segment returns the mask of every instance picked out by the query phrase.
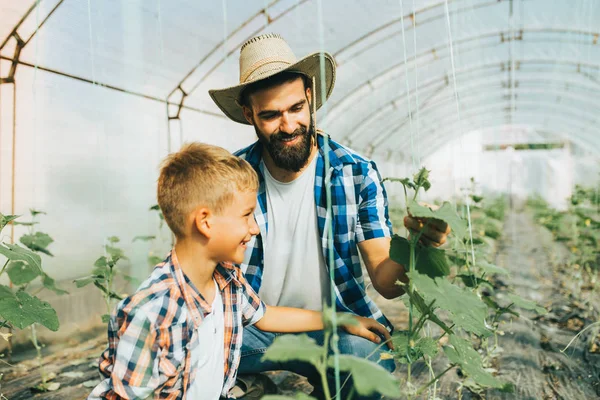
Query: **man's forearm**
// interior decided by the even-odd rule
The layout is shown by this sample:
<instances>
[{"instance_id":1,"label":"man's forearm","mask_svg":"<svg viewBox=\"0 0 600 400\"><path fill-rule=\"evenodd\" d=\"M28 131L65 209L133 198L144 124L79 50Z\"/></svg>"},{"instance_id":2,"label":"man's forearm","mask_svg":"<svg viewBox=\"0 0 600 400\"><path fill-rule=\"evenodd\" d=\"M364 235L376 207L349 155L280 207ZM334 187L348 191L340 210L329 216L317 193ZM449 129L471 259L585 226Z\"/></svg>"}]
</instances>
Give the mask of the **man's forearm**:
<instances>
[{"instance_id":1,"label":"man's forearm","mask_svg":"<svg viewBox=\"0 0 600 400\"><path fill-rule=\"evenodd\" d=\"M265 315L255 325L258 329L269 332L290 333L314 331L323 329L322 314L316 311L287 307L280 307L268 306Z\"/></svg>"},{"instance_id":2,"label":"man's forearm","mask_svg":"<svg viewBox=\"0 0 600 400\"><path fill-rule=\"evenodd\" d=\"M374 287L381 295L387 299L392 299L400 296L405 293L403 286L396 284L397 280L408 284L408 278L404 266L395 262L388 257L381 262L375 271L375 276L372 283Z\"/></svg>"}]
</instances>

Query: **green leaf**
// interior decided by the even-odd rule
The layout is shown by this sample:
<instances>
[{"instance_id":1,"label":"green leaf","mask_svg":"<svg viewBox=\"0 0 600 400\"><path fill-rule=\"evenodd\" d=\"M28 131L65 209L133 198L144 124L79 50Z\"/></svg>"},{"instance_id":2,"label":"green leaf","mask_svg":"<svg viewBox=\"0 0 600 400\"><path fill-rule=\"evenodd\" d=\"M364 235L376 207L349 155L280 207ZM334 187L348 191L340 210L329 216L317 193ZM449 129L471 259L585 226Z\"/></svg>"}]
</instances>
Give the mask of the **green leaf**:
<instances>
[{"instance_id":1,"label":"green leaf","mask_svg":"<svg viewBox=\"0 0 600 400\"><path fill-rule=\"evenodd\" d=\"M416 185L421 187L426 191L430 189L431 185L428 179L430 171L423 167L414 175L413 180Z\"/></svg>"},{"instance_id":2,"label":"green leaf","mask_svg":"<svg viewBox=\"0 0 600 400\"><path fill-rule=\"evenodd\" d=\"M478 203L482 201L484 197L476 195L472 195L470 196L475 203Z\"/></svg>"},{"instance_id":3,"label":"green leaf","mask_svg":"<svg viewBox=\"0 0 600 400\"><path fill-rule=\"evenodd\" d=\"M154 266L160 263L162 263L163 259L163 258L156 256L150 255L152 256L148 256L148 263L150 266Z\"/></svg>"},{"instance_id":4,"label":"green leaf","mask_svg":"<svg viewBox=\"0 0 600 400\"><path fill-rule=\"evenodd\" d=\"M157 237L153 235L149 235L147 236L138 236L134 237L133 242L138 241L150 241L155 239Z\"/></svg>"},{"instance_id":5,"label":"green leaf","mask_svg":"<svg viewBox=\"0 0 600 400\"><path fill-rule=\"evenodd\" d=\"M104 277L102 276L96 275L92 275L86 277L80 278L73 281L76 285L79 288L84 287L100 279L104 279Z\"/></svg>"},{"instance_id":6,"label":"green leaf","mask_svg":"<svg viewBox=\"0 0 600 400\"><path fill-rule=\"evenodd\" d=\"M8 321L14 326L19 329L23 329L34 323L39 323L44 326L53 331L57 331L59 327L59 321L55 310L51 307L49 303L42 301L36 297L32 297L27 293L23 291L18 291L14 297L6 297L0 298L0 316Z\"/></svg>"},{"instance_id":7,"label":"green leaf","mask_svg":"<svg viewBox=\"0 0 600 400\"><path fill-rule=\"evenodd\" d=\"M444 202L440 208L436 210L433 210L428 207L419 205L417 202L413 201L409 204L409 212L414 217L439 219L447 223L452 230L454 235L460 239L464 238L467 232L467 227L465 221L457 214L452 205L448 202Z\"/></svg>"},{"instance_id":8,"label":"green leaf","mask_svg":"<svg viewBox=\"0 0 600 400\"><path fill-rule=\"evenodd\" d=\"M445 255L445 251L443 250L432 247L420 247L416 256L416 268L420 273L425 274L433 278L449 275L450 269Z\"/></svg>"},{"instance_id":9,"label":"green leaf","mask_svg":"<svg viewBox=\"0 0 600 400\"><path fill-rule=\"evenodd\" d=\"M47 289L52 291L58 295L62 295L70 293L60 288L56 285L56 284L55 280L48 275L44 273L43 276L42 282L44 287Z\"/></svg>"},{"instance_id":10,"label":"green leaf","mask_svg":"<svg viewBox=\"0 0 600 400\"><path fill-rule=\"evenodd\" d=\"M438 351L437 342L431 338L425 337L412 337L412 343L409 343L408 331L396 331L392 337L392 340L395 348L394 353L400 363L407 364L409 361L414 362L422 357L427 356L432 357L436 355ZM411 348L408 344L412 344Z\"/></svg>"},{"instance_id":11,"label":"green leaf","mask_svg":"<svg viewBox=\"0 0 600 400\"><path fill-rule=\"evenodd\" d=\"M445 276L451 272L444 252L446 251L432 247L426 247L418 244L415 249L416 263L416 269L420 272L428 275L432 277ZM410 242L405 238L395 235L393 235L390 247L390 258L394 261L408 268L410 261Z\"/></svg>"},{"instance_id":12,"label":"green leaf","mask_svg":"<svg viewBox=\"0 0 600 400\"><path fill-rule=\"evenodd\" d=\"M418 291L423 297L425 302L429 305L433 300L436 306L450 312L452 321L458 326L477 335L487 337L493 333L487 329L485 319L487 315L487 307L479 298L475 293L452 284L446 279L442 277L433 279L416 271L412 271L408 273L414 289Z\"/></svg>"},{"instance_id":13,"label":"green leaf","mask_svg":"<svg viewBox=\"0 0 600 400\"><path fill-rule=\"evenodd\" d=\"M148 209L150 210L153 211L151 210L156 211L160 211L160 208L158 204L152 206Z\"/></svg>"},{"instance_id":14,"label":"green leaf","mask_svg":"<svg viewBox=\"0 0 600 400\"><path fill-rule=\"evenodd\" d=\"M127 258L124 254L123 250L120 248L115 247L106 245L106 250L109 255L110 255L114 262L115 263L120 259L127 259Z\"/></svg>"},{"instance_id":15,"label":"green leaf","mask_svg":"<svg viewBox=\"0 0 600 400\"><path fill-rule=\"evenodd\" d=\"M110 320L110 315L108 314L103 314L101 317L103 323L108 323Z\"/></svg>"},{"instance_id":16,"label":"green leaf","mask_svg":"<svg viewBox=\"0 0 600 400\"><path fill-rule=\"evenodd\" d=\"M54 240L50 236L45 233L37 232L32 235L24 235L20 238L20 242L27 247L33 251L36 251L44 253L50 256L54 256L47 248Z\"/></svg>"},{"instance_id":17,"label":"green leaf","mask_svg":"<svg viewBox=\"0 0 600 400\"><path fill-rule=\"evenodd\" d=\"M106 257L107 256L101 256L95 261L94 266L97 267L108 267L108 261Z\"/></svg>"},{"instance_id":18,"label":"green leaf","mask_svg":"<svg viewBox=\"0 0 600 400\"><path fill-rule=\"evenodd\" d=\"M113 244L117 243L121 240L117 237L115 236L111 236L107 238L108 241Z\"/></svg>"},{"instance_id":19,"label":"green leaf","mask_svg":"<svg viewBox=\"0 0 600 400\"><path fill-rule=\"evenodd\" d=\"M7 271L10 280L14 285L19 286L26 284L30 282L40 275L38 270L23 261L19 260L17 261L12 261L8 264Z\"/></svg>"},{"instance_id":20,"label":"green leaf","mask_svg":"<svg viewBox=\"0 0 600 400\"><path fill-rule=\"evenodd\" d=\"M276 338L275 339L262 358L263 360L283 362L295 360L300 361L304 361L316 366L320 361L326 350L321 346L317 345L315 341L304 334L300 335L283 335Z\"/></svg>"},{"instance_id":21,"label":"green leaf","mask_svg":"<svg viewBox=\"0 0 600 400\"><path fill-rule=\"evenodd\" d=\"M532 301L527 300L517 295L512 293L508 293L507 296L514 305L520 308L527 310L534 311L540 315L543 315L547 313L547 310L543 307L540 306L536 303Z\"/></svg>"},{"instance_id":22,"label":"green leaf","mask_svg":"<svg viewBox=\"0 0 600 400\"><path fill-rule=\"evenodd\" d=\"M0 232L2 231L7 224L19 217L18 215L5 215L1 213L0 214Z\"/></svg>"},{"instance_id":23,"label":"green leaf","mask_svg":"<svg viewBox=\"0 0 600 400\"><path fill-rule=\"evenodd\" d=\"M460 274L456 276L456 277L461 279L465 285L466 286L470 288L473 288L478 287L481 285L485 285L493 289L493 285L488 280L481 278L474 276L476 275L470 274Z\"/></svg>"},{"instance_id":24,"label":"green leaf","mask_svg":"<svg viewBox=\"0 0 600 400\"><path fill-rule=\"evenodd\" d=\"M7 298L15 298L15 295L13 291L10 287L3 285L0 284L0 300Z\"/></svg>"},{"instance_id":25,"label":"green leaf","mask_svg":"<svg viewBox=\"0 0 600 400\"><path fill-rule=\"evenodd\" d=\"M31 212L32 217L34 217L41 214L47 215L47 213L43 211L34 209L30 209L30 214Z\"/></svg>"},{"instance_id":26,"label":"green leaf","mask_svg":"<svg viewBox=\"0 0 600 400\"><path fill-rule=\"evenodd\" d=\"M405 238L394 234L391 240L390 251L389 255L392 260L404 266L408 267L410 260L410 246L409 241Z\"/></svg>"},{"instance_id":27,"label":"green leaf","mask_svg":"<svg viewBox=\"0 0 600 400\"><path fill-rule=\"evenodd\" d=\"M37 225L40 223L38 222L24 222L14 221L13 223L16 227L16 225L25 226L32 226Z\"/></svg>"},{"instance_id":28,"label":"green leaf","mask_svg":"<svg viewBox=\"0 0 600 400\"><path fill-rule=\"evenodd\" d=\"M379 393L385 396L396 398L401 395L400 384L393 375L389 373L386 369L379 365L370 361L350 355L339 355L339 364L340 370L348 372L352 375L353 382L357 393L364 396ZM333 367L334 363L333 356L328 361L329 367Z\"/></svg>"},{"instance_id":29,"label":"green leaf","mask_svg":"<svg viewBox=\"0 0 600 400\"><path fill-rule=\"evenodd\" d=\"M444 346L444 352L451 362L459 365L464 373L472 379L479 385L484 387L503 388L505 384L483 369L481 357L472 347L470 342L454 335L451 335L449 341L451 346Z\"/></svg>"},{"instance_id":30,"label":"green leaf","mask_svg":"<svg viewBox=\"0 0 600 400\"><path fill-rule=\"evenodd\" d=\"M39 255L28 249L22 247L17 244L12 244L0 243L0 254L2 254L12 261L17 261L19 260L24 262L33 268L37 271L40 276L43 272L41 266L41 259Z\"/></svg>"},{"instance_id":31,"label":"green leaf","mask_svg":"<svg viewBox=\"0 0 600 400\"><path fill-rule=\"evenodd\" d=\"M484 272L488 275L492 274L509 275L509 274L508 270L498 266L485 261L478 261L476 265Z\"/></svg>"}]
</instances>

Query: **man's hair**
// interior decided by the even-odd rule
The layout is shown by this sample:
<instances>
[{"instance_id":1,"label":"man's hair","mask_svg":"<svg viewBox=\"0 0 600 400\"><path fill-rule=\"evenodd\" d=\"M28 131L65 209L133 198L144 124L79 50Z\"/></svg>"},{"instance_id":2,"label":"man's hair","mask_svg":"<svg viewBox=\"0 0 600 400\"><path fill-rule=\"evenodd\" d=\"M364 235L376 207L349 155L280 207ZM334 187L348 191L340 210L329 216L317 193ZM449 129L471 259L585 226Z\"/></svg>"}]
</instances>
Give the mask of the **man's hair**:
<instances>
[{"instance_id":1,"label":"man's hair","mask_svg":"<svg viewBox=\"0 0 600 400\"><path fill-rule=\"evenodd\" d=\"M205 206L215 213L220 213L233 199L237 191L256 191L258 187L258 178L255 171L247 161L233 155L221 147L196 142L184 145L179 152L171 154L163 161L157 187L157 197L160 208L168 225L177 238L185 237L185 222L190 213L199 206Z\"/></svg>"},{"instance_id":2,"label":"man's hair","mask_svg":"<svg viewBox=\"0 0 600 400\"><path fill-rule=\"evenodd\" d=\"M291 71L284 71L270 77L251 83L240 93L240 97L238 101L240 105L251 108L251 103L250 99L251 95L259 91L269 89L282 84L294 81L299 78L302 78L305 90L311 86L311 82L309 77L299 72Z\"/></svg>"}]
</instances>

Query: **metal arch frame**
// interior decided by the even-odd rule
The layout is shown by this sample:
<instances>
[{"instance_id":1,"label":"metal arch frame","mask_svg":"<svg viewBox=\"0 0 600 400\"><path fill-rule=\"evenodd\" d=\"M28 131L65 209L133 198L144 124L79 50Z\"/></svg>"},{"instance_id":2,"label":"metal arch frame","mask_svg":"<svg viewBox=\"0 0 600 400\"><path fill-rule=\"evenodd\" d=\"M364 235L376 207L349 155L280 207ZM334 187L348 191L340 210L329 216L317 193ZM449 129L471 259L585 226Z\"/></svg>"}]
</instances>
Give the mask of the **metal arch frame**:
<instances>
[{"instance_id":1,"label":"metal arch frame","mask_svg":"<svg viewBox=\"0 0 600 400\"><path fill-rule=\"evenodd\" d=\"M173 147L178 148L182 143L182 139L181 134L178 141L172 136L172 128L177 124L181 125L181 111L184 107L184 103L187 97L191 95L199 85L207 79L212 73L218 69L230 55L237 51L240 46L247 40L258 33L267 26L278 20L293 10L309 1L310 0L299 0L279 13L275 18L271 17L268 12L269 7L270 8L282 0L275 0L263 7L228 34L226 38L221 41L198 62L179 82L176 86L166 97L166 109L168 141L169 153ZM254 31L230 50L201 76L187 91L183 89L191 79L195 72L209 60L211 56L226 45L228 40L232 38L257 18L262 18L263 15L265 19L265 24L259 29ZM222 118L227 118L223 114ZM173 108L175 112L171 112Z\"/></svg>"},{"instance_id":2,"label":"metal arch frame","mask_svg":"<svg viewBox=\"0 0 600 400\"><path fill-rule=\"evenodd\" d=\"M583 96L578 92L572 92L557 85L546 89L514 89L515 92L519 92L521 97L527 97L530 93L541 94L549 93L558 97L568 97L581 102L587 102L593 99L593 104L600 109L600 102L590 94L589 96ZM494 97L499 95L503 95L507 88L498 87L498 82L488 85L471 85L471 90L461 97L461 103L468 100L473 101L483 99L487 96ZM392 119L390 123L383 125L382 132L373 139L371 143L374 147L378 146L380 141L385 139L395 130L405 125L408 121L408 115L403 113L402 116L398 116ZM442 100L433 102L435 96L432 96L427 99L432 101L431 103L419 109L419 116L427 115L434 111L443 111L448 108L454 108L454 98L447 97ZM488 90L482 94L477 92L478 89L489 86L495 90ZM451 112L443 114L443 121L447 120L446 116L451 116L455 114L455 110L451 110ZM391 111L387 107L381 110L384 116ZM352 144L344 137L339 137L345 144L350 145ZM359 136L362 131L358 129L352 132L358 132L353 137ZM440 121L438 116L434 116L436 121ZM537 80L528 80L524 82L534 82ZM427 128L427 125L422 125L421 129ZM422 121L429 121L425 117ZM434 95L442 92L436 91ZM524 81L520 79L519 82Z\"/></svg>"},{"instance_id":3,"label":"metal arch frame","mask_svg":"<svg viewBox=\"0 0 600 400\"><path fill-rule=\"evenodd\" d=\"M447 139L456 138L456 131L460 122L456 121L445 128L438 134L434 137L435 141L429 141L427 144L427 151L420 154L422 159L434 153L445 145ZM503 121L504 116L496 115L489 118L484 117L471 119L472 122L476 122L479 125L486 125L481 128L475 128L484 131L495 129L505 128L510 125ZM393 157L398 157L401 162L409 158L411 155L401 150L392 151L391 149L386 151L375 151L370 154L365 154L370 157L376 154L386 156L388 160ZM536 122L527 124L536 130L551 133L558 137L562 137L566 136L564 132L561 133L553 128L544 127ZM579 128L578 122L567 121L563 118L559 118L556 125L560 125L566 129ZM583 147L590 144L582 140L577 135L569 135L567 139ZM538 111L531 113L524 113L518 114L524 118L536 118L542 116ZM592 146L595 153L600 155L600 146Z\"/></svg>"},{"instance_id":4,"label":"metal arch frame","mask_svg":"<svg viewBox=\"0 0 600 400\"><path fill-rule=\"evenodd\" d=\"M330 106L328 114L324 120L328 122L335 119L338 113L337 109L341 107L344 109L343 105L347 103L351 102L352 98L360 94L365 88L370 87L373 91L372 82L377 79L388 74L396 73L398 74L389 80L392 80L406 75L407 71L412 70L415 68L413 63L408 63L412 66L408 67L403 60L381 71L348 91L349 94ZM435 54L434 61L429 61L421 63L417 63L416 68L421 68L434 62L446 59L449 55L440 55L437 49L448 50L447 45L441 44L430 48L418 54L417 59L431 54ZM579 66L592 67L600 70L600 65L581 62L576 62L564 60L556 60L561 62L553 62L549 63L545 60L549 65L558 64L565 64ZM463 38L461 40L454 42L455 47L455 52L460 52L459 46L473 42L482 38L482 34ZM510 42L506 40L497 43L485 45L474 46L469 50L478 49L484 49ZM500 36L501 31L496 31L492 33L488 33L489 37ZM510 70L512 64L512 60L508 60L506 68L506 72ZM600 32L585 32L589 35L600 35ZM548 28L546 29L537 29L536 32L556 29L554 28ZM530 63L535 59L528 60L519 60L522 62L526 61ZM519 68L520 64L515 61L515 65ZM564 30L564 32L580 32L574 31ZM564 41L568 43L571 41Z\"/></svg>"},{"instance_id":5,"label":"metal arch frame","mask_svg":"<svg viewBox=\"0 0 600 400\"><path fill-rule=\"evenodd\" d=\"M443 118L436 124L432 124L422 131L419 136L436 131L441 127L445 127L451 124L459 122L465 124L469 123L474 116L490 113L489 111L497 110L498 106L501 106L503 111L511 107L506 105L506 101L502 100L483 104L479 107L473 107L469 109L469 113L465 113L460 121L447 118ZM567 120L566 116L569 115L579 122L586 122L587 124L582 126L581 132L587 132L592 125L597 121L587 119L579 113L577 109L569 108L567 113L563 112L558 114L545 114L548 117L563 119ZM539 107L540 101L530 101L526 102L520 102L521 106L516 110L527 110L533 105L535 110L539 112L544 113L549 109L557 107L561 110L565 110L564 106L558 106L554 104L546 104L544 109ZM580 134L579 136L590 143L596 143L592 135L589 136ZM503 114L503 117L510 117L510 114ZM522 113L515 113L516 117ZM459 134L463 134L467 132L459 132ZM407 141L402 142L406 146ZM378 147L373 146L373 150ZM572 122L573 118L568 120Z\"/></svg>"},{"instance_id":6,"label":"metal arch frame","mask_svg":"<svg viewBox=\"0 0 600 400\"><path fill-rule=\"evenodd\" d=\"M429 129L422 132L421 139L421 143L432 143L441 142L438 147L442 145L448 137L457 136L457 132L466 124L479 125L483 124L482 120L488 122L482 118L490 116L489 121L505 119L508 115L493 112L500 107L499 111L503 111L505 102L498 102L493 104L488 104L482 107L473 109L471 114L462 119L449 122L443 125L433 126ZM588 132L591 125L584 122L577 118L568 118L564 113L558 114L549 114L544 110L534 106L538 104L533 102L534 108L521 107L519 112L514 115L513 124L521 124L515 121L525 117L530 118L535 121L528 124L538 126L545 130L552 129L544 125L545 121L538 121L544 118L549 120L553 120L552 124L559 124L567 128L577 127L577 131L569 136L569 138L576 138L580 145L584 147L590 145L598 149L600 146L597 142L590 140L593 134L587 135L582 135L581 132ZM398 147L403 148L407 147L407 141L401 138ZM427 135L437 132L433 137ZM471 130L479 129L478 125ZM511 125L504 121L504 125ZM461 132L462 135L469 132Z\"/></svg>"},{"instance_id":7,"label":"metal arch frame","mask_svg":"<svg viewBox=\"0 0 600 400\"><path fill-rule=\"evenodd\" d=\"M355 137L360 135L362 128L370 123L377 118L381 117L385 117L387 113L397 110L400 108L396 103L400 100L407 98L406 92L402 92L400 95L396 96L378 107L374 107L374 110L364 118L351 130L349 134L339 138L350 146ZM588 102L588 97L580 97L578 93L586 93L582 85L574 80L566 80L560 81L557 79L524 79L521 74L516 81L518 83L546 82L551 83L565 83L567 87L562 88L560 84L552 86L553 91L557 92L561 89L566 93L574 95L577 93L580 101L584 99ZM441 101L431 102L448 88L447 80L444 85L437 86L431 91L427 92L427 98L422 101L417 110L413 110L413 114L418 113L421 118L421 112L427 111L435 105L446 102L450 100L454 101L454 98ZM502 84L506 79L503 79L492 84L487 85L471 84L474 82L489 82L484 78L480 78L469 82L470 84L461 88L461 93L469 93L474 90L478 90L484 87L490 86L495 87L498 83ZM403 123L409 122L407 113L402 120ZM590 93L590 97L596 104L600 104ZM503 90L510 89L509 85L508 87L498 89ZM460 100L465 99L464 94ZM414 95L411 94L411 102ZM539 72L536 76L540 76ZM486 94L490 94L489 90Z\"/></svg>"},{"instance_id":8,"label":"metal arch frame","mask_svg":"<svg viewBox=\"0 0 600 400\"><path fill-rule=\"evenodd\" d=\"M0 46L0 54L9 42L11 38L15 40L16 44L13 56L10 60L11 64L7 77L2 77L2 72L0 69L0 85L5 84L12 84L12 119L11 162L11 214L15 214L16 200L16 125L17 127L16 119L17 99L16 95L17 87L16 73L18 65L21 64L20 59L22 50L29 44L31 40L65 0L59 0L57 4L44 16L31 34L27 39L22 38L18 31L40 3L35 1L17 23L5 39ZM10 238L12 244L15 236L14 224L11 224ZM0 138L2 135L1 129L2 125L1 114L0 116ZM9 349L13 345L9 341ZM1 57L0 59L5 59L8 57Z\"/></svg>"},{"instance_id":9,"label":"metal arch frame","mask_svg":"<svg viewBox=\"0 0 600 400\"><path fill-rule=\"evenodd\" d=\"M590 149L595 154L600 155L600 145L590 145L590 143L583 140L577 135L570 135L553 130L536 123L532 124L528 124L538 131L551 132L558 137L565 138L581 147ZM454 137L452 133L447 131L449 130L457 124L454 124L439 135L435 137L437 139L429 144L427 153L422 155L422 158L432 154L443 147L446 143L446 139ZM500 122L501 117L496 118L475 120L486 125L486 128L491 128L495 120L499 123L495 127L503 126L507 126L506 123L502 124ZM572 128L578 125L571 123L565 126L565 128ZM535 114L523 114L528 118L534 117L538 114L534 113Z\"/></svg>"}]
</instances>

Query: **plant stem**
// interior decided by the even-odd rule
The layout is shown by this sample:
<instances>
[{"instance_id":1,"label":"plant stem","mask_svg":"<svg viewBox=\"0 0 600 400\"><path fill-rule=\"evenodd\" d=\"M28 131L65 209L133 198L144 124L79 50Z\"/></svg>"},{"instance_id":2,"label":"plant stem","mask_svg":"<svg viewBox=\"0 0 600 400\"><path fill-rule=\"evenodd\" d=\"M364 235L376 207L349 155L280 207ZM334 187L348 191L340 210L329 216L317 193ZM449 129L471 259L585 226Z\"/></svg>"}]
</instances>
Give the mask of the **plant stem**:
<instances>
[{"instance_id":1,"label":"plant stem","mask_svg":"<svg viewBox=\"0 0 600 400\"><path fill-rule=\"evenodd\" d=\"M331 333L327 330L324 335L324 353L322 359L322 363L318 369L320 374L323 388L324 395L326 400L331 400L331 395L328 382L327 375L327 369L328 365L327 364L329 348L329 344Z\"/></svg>"},{"instance_id":2,"label":"plant stem","mask_svg":"<svg viewBox=\"0 0 600 400\"><path fill-rule=\"evenodd\" d=\"M430 381L425 385L418 389L415 395L417 396L419 395L426 389L431 385L438 381L439 379L451 369L455 367L455 365L451 364L448 368L436 376Z\"/></svg>"},{"instance_id":3,"label":"plant stem","mask_svg":"<svg viewBox=\"0 0 600 400\"><path fill-rule=\"evenodd\" d=\"M32 342L36 350L37 354L38 364L39 364L42 381L42 384L45 385L46 383L46 376L43 365L42 359L41 346L38 344L36 330L36 325L35 323L30 326L32 334L31 336Z\"/></svg>"},{"instance_id":4,"label":"plant stem","mask_svg":"<svg viewBox=\"0 0 600 400\"><path fill-rule=\"evenodd\" d=\"M1 277L2 273L4 273L5 269L10 261L10 259L7 259L7 260L4 265L0 271L0 275Z\"/></svg>"}]
</instances>

